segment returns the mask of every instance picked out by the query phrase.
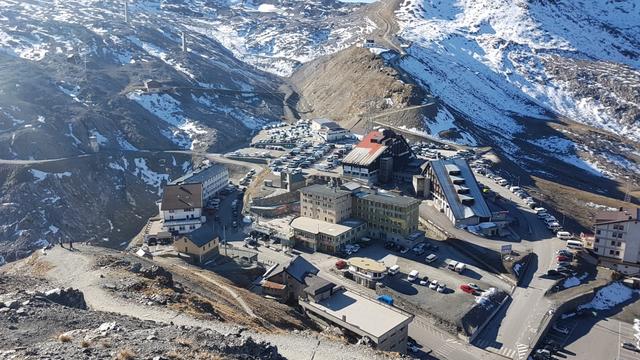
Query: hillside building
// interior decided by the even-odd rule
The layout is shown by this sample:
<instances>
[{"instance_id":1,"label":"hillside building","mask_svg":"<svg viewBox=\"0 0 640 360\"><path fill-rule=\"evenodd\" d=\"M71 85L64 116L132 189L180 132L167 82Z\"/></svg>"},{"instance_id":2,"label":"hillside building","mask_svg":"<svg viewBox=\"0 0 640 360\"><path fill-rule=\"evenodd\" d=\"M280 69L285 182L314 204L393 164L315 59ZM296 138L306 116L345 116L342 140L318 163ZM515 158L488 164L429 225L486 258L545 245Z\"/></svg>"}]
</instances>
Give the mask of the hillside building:
<instances>
[{"instance_id":1,"label":"hillside building","mask_svg":"<svg viewBox=\"0 0 640 360\"><path fill-rule=\"evenodd\" d=\"M594 222L594 230L593 251L599 256L599 260L602 265L628 275L640 274L640 208L621 208L616 211L601 211L596 214Z\"/></svg>"},{"instance_id":2,"label":"hillside building","mask_svg":"<svg viewBox=\"0 0 640 360\"><path fill-rule=\"evenodd\" d=\"M348 219L337 224L302 216L291 221L290 225L293 230L296 243L305 247L313 251L320 251L325 253L334 254L343 248L345 244L353 243L366 235L367 224L363 221L356 219Z\"/></svg>"},{"instance_id":3,"label":"hillside building","mask_svg":"<svg viewBox=\"0 0 640 360\"><path fill-rule=\"evenodd\" d=\"M194 184L202 184L202 196L205 203L223 189L229 185L229 175L228 170L225 166L217 164L206 164L189 172L169 184L173 185Z\"/></svg>"},{"instance_id":4,"label":"hillside building","mask_svg":"<svg viewBox=\"0 0 640 360\"><path fill-rule=\"evenodd\" d=\"M323 279L305 289L304 294L299 299L298 303L311 318L322 323L340 327L349 336L360 338L368 338L378 350L405 353L407 349L408 328L414 316L392 306L384 304L367 296L345 289Z\"/></svg>"},{"instance_id":5,"label":"hillside building","mask_svg":"<svg viewBox=\"0 0 640 360\"><path fill-rule=\"evenodd\" d=\"M316 184L300 189L300 202L301 216L335 224L347 219L351 216L351 206L352 208L351 192L337 188L333 188L328 186Z\"/></svg>"},{"instance_id":6,"label":"hillside building","mask_svg":"<svg viewBox=\"0 0 640 360\"><path fill-rule=\"evenodd\" d=\"M406 247L411 247L423 239L424 233L418 230L419 218L419 209L420 201L415 198L397 195L390 193L380 193L366 188L362 188L354 192L353 213L353 217L364 220L368 226L367 233L370 238L386 241L391 241Z\"/></svg>"},{"instance_id":7,"label":"hillside building","mask_svg":"<svg viewBox=\"0 0 640 360\"><path fill-rule=\"evenodd\" d=\"M206 219L202 214L203 203L202 192L202 184L167 185L164 189L161 201L159 203L160 216L162 220L162 231L166 231L175 234L185 234L197 230L205 223Z\"/></svg>"},{"instance_id":8,"label":"hillside building","mask_svg":"<svg viewBox=\"0 0 640 360\"><path fill-rule=\"evenodd\" d=\"M386 266L382 263L369 258L357 257L348 259L348 271L357 283L372 289L376 289L376 284L381 281L385 277L387 270Z\"/></svg>"},{"instance_id":9,"label":"hillside building","mask_svg":"<svg viewBox=\"0 0 640 360\"><path fill-rule=\"evenodd\" d=\"M321 139L322 138L325 142L333 142L342 140L346 138L350 137L350 132L339 125L335 122L329 119L323 118L311 119L311 130L315 131Z\"/></svg>"},{"instance_id":10,"label":"hillside building","mask_svg":"<svg viewBox=\"0 0 640 360\"><path fill-rule=\"evenodd\" d=\"M219 255L219 237L214 231L213 224L207 224L198 229L189 233L179 235L174 241L173 245L175 250L190 257L193 263L199 264L203 264L215 258Z\"/></svg>"},{"instance_id":11,"label":"hillside building","mask_svg":"<svg viewBox=\"0 0 640 360\"><path fill-rule=\"evenodd\" d=\"M390 183L393 179L394 171L401 171L407 167L412 160L417 159L406 140L400 135L390 130L382 129L375 130L366 135L346 157L342 161L342 172L344 177L351 179L357 179L369 185L379 183Z\"/></svg>"},{"instance_id":12,"label":"hillside building","mask_svg":"<svg viewBox=\"0 0 640 360\"><path fill-rule=\"evenodd\" d=\"M319 273L319 269L302 257L296 255L288 264L284 265L277 264L268 269L262 277L260 282L263 294L271 296L283 302L286 302L292 299L296 300L303 295L304 290L313 282L310 278L314 277Z\"/></svg>"},{"instance_id":13,"label":"hillside building","mask_svg":"<svg viewBox=\"0 0 640 360\"><path fill-rule=\"evenodd\" d=\"M432 199L435 207L446 215L455 226L468 225L475 225L491 221L491 212L484 198L473 173L466 161L458 158L443 160L434 160L427 163L422 174L414 178L414 191L418 194L422 194L426 197Z\"/></svg>"}]
</instances>

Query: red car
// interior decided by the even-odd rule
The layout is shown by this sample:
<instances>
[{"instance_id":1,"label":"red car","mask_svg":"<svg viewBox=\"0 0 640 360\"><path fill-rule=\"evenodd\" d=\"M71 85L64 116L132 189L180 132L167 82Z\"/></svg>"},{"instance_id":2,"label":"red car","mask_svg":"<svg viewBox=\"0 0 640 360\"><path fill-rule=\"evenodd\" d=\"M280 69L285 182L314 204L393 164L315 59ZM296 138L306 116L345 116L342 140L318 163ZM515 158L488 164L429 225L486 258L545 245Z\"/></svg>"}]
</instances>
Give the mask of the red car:
<instances>
[{"instance_id":1,"label":"red car","mask_svg":"<svg viewBox=\"0 0 640 360\"><path fill-rule=\"evenodd\" d=\"M561 255L557 256L557 262L568 262L572 260L569 257Z\"/></svg>"},{"instance_id":2,"label":"red car","mask_svg":"<svg viewBox=\"0 0 640 360\"><path fill-rule=\"evenodd\" d=\"M476 292L475 290L468 285L467 284L464 284L460 285L460 288L463 292L471 294L475 294Z\"/></svg>"},{"instance_id":3,"label":"red car","mask_svg":"<svg viewBox=\"0 0 640 360\"><path fill-rule=\"evenodd\" d=\"M338 260L335 265L337 269L341 270L345 268L346 268L347 264L346 261L342 260Z\"/></svg>"}]
</instances>

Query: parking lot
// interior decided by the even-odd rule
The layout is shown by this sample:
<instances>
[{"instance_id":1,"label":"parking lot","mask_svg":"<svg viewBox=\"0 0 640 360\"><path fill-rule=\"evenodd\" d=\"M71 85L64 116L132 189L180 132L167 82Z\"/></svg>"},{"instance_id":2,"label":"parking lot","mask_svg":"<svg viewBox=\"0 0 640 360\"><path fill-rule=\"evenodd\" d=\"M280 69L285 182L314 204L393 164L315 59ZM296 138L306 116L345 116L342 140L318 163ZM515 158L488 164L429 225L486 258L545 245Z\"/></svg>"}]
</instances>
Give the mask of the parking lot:
<instances>
[{"instance_id":1,"label":"parking lot","mask_svg":"<svg viewBox=\"0 0 640 360\"><path fill-rule=\"evenodd\" d=\"M552 359L574 359L635 360L640 359L640 353L620 347L623 342L630 342L635 343L634 336L635 332L632 325L612 318L599 318L583 317L581 318L570 318L560 322L559 326L568 330L567 334L551 329L543 341L551 340L561 348L553 355Z\"/></svg>"},{"instance_id":2,"label":"parking lot","mask_svg":"<svg viewBox=\"0 0 640 360\"><path fill-rule=\"evenodd\" d=\"M394 265L400 265L400 273L387 276L384 281L385 286L394 293L396 297L401 297L408 302L424 311L424 315L443 320L442 327L450 331L456 332L455 327L467 313L475 305L476 297L460 290L460 285L471 283L477 284L483 290L493 287L503 290L508 291L510 287L498 277L475 266L473 261L460 254L456 250L446 246L440 245L437 251L438 259L429 264L425 263L425 258L430 252L418 256L412 250L402 254L385 249L383 244L376 243L362 248L351 256L365 257L384 262L385 266L390 267ZM447 290L440 293L416 282L412 283L407 280L407 274L413 270L418 270L420 280L425 276L430 280L436 280L447 285ZM446 268L447 261L451 259L464 262L469 265L461 274Z\"/></svg>"}]
</instances>

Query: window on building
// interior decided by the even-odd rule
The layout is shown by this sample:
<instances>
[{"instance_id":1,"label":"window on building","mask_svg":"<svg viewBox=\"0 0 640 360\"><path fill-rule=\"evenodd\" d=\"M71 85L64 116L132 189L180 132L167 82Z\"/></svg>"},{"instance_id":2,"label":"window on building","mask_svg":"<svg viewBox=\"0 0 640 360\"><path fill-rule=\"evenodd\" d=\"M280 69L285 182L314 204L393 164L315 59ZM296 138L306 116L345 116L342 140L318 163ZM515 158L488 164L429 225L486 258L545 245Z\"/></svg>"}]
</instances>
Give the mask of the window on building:
<instances>
[{"instance_id":1,"label":"window on building","mask_svg":"<svg viewBox=\"0 0 640 360\"><path fill-rule=\"evenodd\" d=\"M609 250L609 255L613 255L614 254L614 250Z\"/></svg>"},{"instance_id":2,"label":"window on building","mask_svg":"<svg viewBox=\"0 0 640 360\"><path fill-rule=\"evenodd\" d=\"M595 250L593 251L597 253L598 252L598 248L596 247L595 246L593 250Z\"/></svg>"},{"instance_id":3,"label":"window on building","mask_svg":"<svg viewBox=\"0 0 640 360\"><path fill-rule=\"evenodd\" d=\"M617 242L617 246L620 247L622 243L621 242Z\"/></svg>"},{"instance_id":4,"label":"window on building","mask_svg":"<svg viewBox=\"0 0 640 360\"><path fill-rule=\"evenodd\" d=\"M618 256L620 255L620 251L615 251L615 255Z\"/></svg>"},{"instance_id":5,"label":"window on building","mask_svg":"<svg viewBox=\"0 0 640 360\"><path fill-rule=\"evenodd\" d=\"M598 235L601 234L601 230L596 230L596 234Z\"/></svg>"},{"instance_id":6,"label":"window on building","mask_svg":"<svg viewBox=\"0 0 640 360\"><path fill-rule=\"evenodd\" d=\"M595 238L594 242L597 243L599 243L599 239L597 238Z\"/></svg>"},{"instance_id":7,"label":"window on building","mask_svg":"<svg viewBox=\"0 0 640 360\"><path fill-rule=\"evenodd\" d=\"M615 246L616 242L615 241L611 241L611 245L614 246Z\"/></svg>"},{"instance_id":8,"label":"window on building","mask_svg":"<svg viewBox=\"0 0 640 360\"><path fill-rule=\"evenodd\" d=\"M618 238L622 238L623 237L623 233L618 233Z\"/></svg>"},{"instance_id":9,"label":"window on building","mask_svg":"<svg viewBox=\"0 0 640 360\"><path fill-rule=\"evenodd\" d=\"M624 230L624 225L618 225L618 230Z\"/></svg>"}]
</instances>

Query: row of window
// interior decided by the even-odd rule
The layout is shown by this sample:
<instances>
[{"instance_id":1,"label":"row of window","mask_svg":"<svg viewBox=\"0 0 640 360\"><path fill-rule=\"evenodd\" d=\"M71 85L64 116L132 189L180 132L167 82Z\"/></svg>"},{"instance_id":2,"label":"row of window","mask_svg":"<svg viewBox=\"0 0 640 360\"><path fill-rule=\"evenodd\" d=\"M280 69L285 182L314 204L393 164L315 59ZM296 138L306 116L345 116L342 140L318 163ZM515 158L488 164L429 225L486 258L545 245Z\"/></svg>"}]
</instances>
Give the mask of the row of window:
<instances>
[{"instance_id":1,"label":"row of window","mask_svg":"<svg viewBox=\"0 0 640 360\"><path fill-rule=\"evenodd\" d=\"M609 250L609 251L608 255L615 256L620 256L620 251L618 250ZM597 252L598 250L598 248L596 247L594 247L594 251Z\"/></svg>"}]
</instances>

